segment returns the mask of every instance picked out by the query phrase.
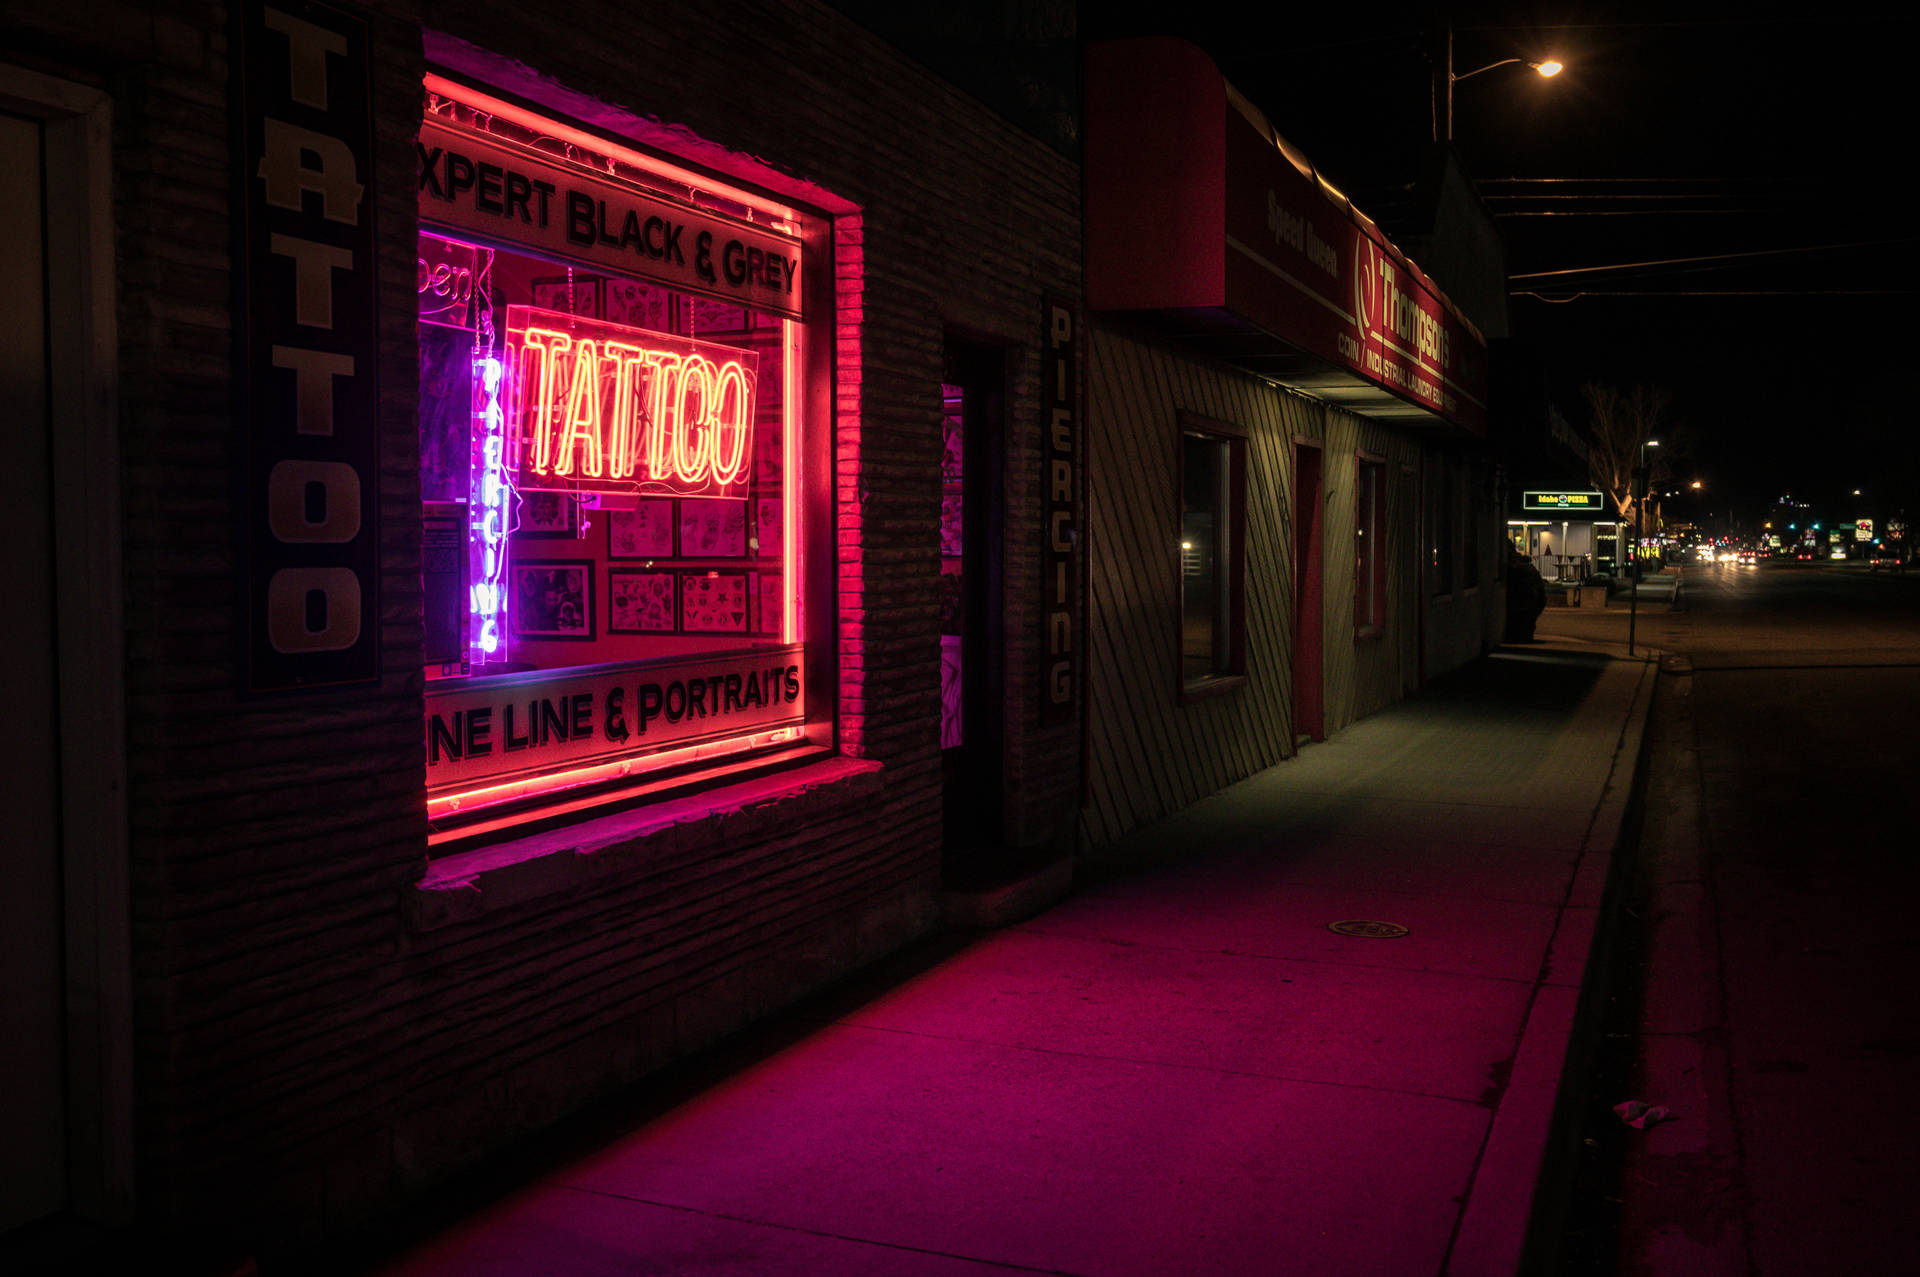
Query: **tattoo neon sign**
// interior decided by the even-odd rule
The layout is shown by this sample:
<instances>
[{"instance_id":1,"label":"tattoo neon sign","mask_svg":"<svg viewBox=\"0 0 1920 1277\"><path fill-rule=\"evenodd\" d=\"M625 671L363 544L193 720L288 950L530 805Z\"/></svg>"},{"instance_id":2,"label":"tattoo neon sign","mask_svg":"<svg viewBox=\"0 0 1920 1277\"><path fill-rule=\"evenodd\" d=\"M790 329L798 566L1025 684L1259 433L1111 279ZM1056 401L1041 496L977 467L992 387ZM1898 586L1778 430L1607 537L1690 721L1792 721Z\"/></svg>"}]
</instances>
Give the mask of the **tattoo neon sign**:
<instances>
[{"instance_id":1,"label":"tattoo neon sign","mask_svg":"<svg viewBox=\"0 0 1920 1277\"><path fill-rule=\"evenodd\" d=\"M591 492L651 492L707 496L735 495L744 482L751 455L758 353L526 306L509 306L508 348L512 385L508 398L509 449L516 488Z\"/></svg>"}]
</instances>

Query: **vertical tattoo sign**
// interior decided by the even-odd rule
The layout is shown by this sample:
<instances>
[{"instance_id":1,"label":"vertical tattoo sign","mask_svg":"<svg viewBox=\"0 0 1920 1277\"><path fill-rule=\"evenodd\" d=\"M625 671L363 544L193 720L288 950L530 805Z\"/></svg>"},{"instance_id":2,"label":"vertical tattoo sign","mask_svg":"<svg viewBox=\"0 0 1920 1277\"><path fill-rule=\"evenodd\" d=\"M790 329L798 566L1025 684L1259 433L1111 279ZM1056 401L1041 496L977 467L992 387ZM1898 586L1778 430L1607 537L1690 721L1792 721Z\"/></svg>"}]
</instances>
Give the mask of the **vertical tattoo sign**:
<instances>
[{"instance_id":1,"label":"vertical tattoo sign","mask_svg":"<svg viewBox=\"0 0 1920 1277\"><path fill-rule=\"evenodd\" d=\"M330 5L294 0L269 5L248 0L236 15L234 112L240 162L236 324L243 395L246 690L257 692L377 681L380 672L379 607L377 322L370 41L366 20Z\"/></svg>"},{"instance_id":2,"label":"vertical tattoo sign","mask_svg":"<svg viewBox=\"0 0 1920 1277\"><path fill-rule=\"evenodd\" d=\"M1074 713L1079 657L1075 647L1080 633L1077 594L1076 550L1081 537L1078 507L1080 426L1077 316L1072 304L1050 296L1043 300L1041 498L1043 523L1041 564L1042 586L1042 654L1041 723L1054 724L1067 721Z\"/></svg>"}]
</instances>

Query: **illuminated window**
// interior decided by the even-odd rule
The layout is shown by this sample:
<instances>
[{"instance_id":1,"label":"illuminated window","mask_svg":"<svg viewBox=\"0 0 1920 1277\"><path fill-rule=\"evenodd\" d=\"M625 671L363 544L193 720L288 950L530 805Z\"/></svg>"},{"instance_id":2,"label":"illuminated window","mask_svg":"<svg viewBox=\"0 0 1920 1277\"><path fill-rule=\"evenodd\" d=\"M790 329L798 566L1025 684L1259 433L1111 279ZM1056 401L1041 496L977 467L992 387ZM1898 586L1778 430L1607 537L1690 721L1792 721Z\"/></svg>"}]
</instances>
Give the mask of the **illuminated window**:
<instances>
[{"instance_id":1,"label":"illuminated window","mask_svg":"<svg viewBox=\"0 0 1920 1277\"><path fill-rule=\"evenodd\" d=\"M1180 442L1181 521L1179 531L1181 659L1183 687L1189 691L1244 674L1244 437L1221 424L1183 415Z\"/></svg>"},{"instance_id":2,"label":"illuminated window","mask_svg":"<svg viewBox=\"0 0 1920 1277\"><path fill-rule=\"evenodd\" d=\"M418 249L421 451L427 632L427 788L435 838L630 794L668 779L800 747L808 738L808 632L803 474L809 454L806 386L825 361L809 344L802 288L810 223L804 214L432 78L419 145L421 230Z\"/></svg>"},{"instance_id":3,"label":"illuminated window","mask_svg":"<svg viewBox=\"0 0 1920 1277\"><path fill-rule=\"evenodd\" d=\"M1380 460L1359 456L1356 469L1355 560L1354 582L1355 626L1359 631L1372 631L1385 626L1386 619L1385 466Z\"/></svg>"}]
</instances>

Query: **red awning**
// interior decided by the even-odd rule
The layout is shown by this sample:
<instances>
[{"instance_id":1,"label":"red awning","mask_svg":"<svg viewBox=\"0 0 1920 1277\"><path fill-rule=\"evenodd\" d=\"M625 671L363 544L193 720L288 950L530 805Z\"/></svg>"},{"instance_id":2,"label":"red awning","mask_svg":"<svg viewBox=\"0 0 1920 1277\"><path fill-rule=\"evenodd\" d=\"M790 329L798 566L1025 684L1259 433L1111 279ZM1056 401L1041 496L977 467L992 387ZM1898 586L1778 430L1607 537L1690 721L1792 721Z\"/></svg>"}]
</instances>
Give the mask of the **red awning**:
<instances>
[{"instance_id":1,"label":"red awning","mask_svg":"<svg viewBox=\"0 0 1920 1277\"><path fill-rule=\"evenodd\" d=\"M1128 312L1208 354L1372 417L1428 425L1446 422L1478 438L1486 434L1488 365L1485 339L1431 281L1228 84L1204 52L1179 39L1157 37L1095 44L1087 54L1087 300L1093 310Z\"/></svg>"}]
</instances>

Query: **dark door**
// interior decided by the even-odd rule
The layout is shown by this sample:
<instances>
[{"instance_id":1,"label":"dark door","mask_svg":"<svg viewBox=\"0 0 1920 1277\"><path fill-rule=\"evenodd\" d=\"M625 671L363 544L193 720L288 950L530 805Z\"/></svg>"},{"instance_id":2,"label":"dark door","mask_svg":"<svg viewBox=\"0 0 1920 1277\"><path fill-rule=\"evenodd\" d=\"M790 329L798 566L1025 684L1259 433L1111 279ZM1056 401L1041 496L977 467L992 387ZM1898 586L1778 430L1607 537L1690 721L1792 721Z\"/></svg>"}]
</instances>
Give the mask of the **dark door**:
<instances>
[{"instance_id":1,"label":"dark door","mask_svg":"<svg viewBox=\"0 0 1920 1277\"><path fill-rule=\"evenodd\" d=\"M1001 348L954 342L947 347L942 427L941 582L942 586L941 733L944 803L943 877L952 886L980 885L1010 872L1002 830L1002 744L1001 491L1007 358Z\"/></svg>"},{"instance_id":2,"label":"dark door","mask_svg":"<svg viewBox=\"0 0 1920 1277\"><path fill-rule=\"evenodd\" d=\"M57 726L48 351L42 124L0 113L0 175L9 193L0 213L0 330L8 334L0 364L0 394L9 453L0 473L0 503L9 524L3 545L8 621L0 630L0 657L9 673L8 724L0 754L9 794L0 861L7 887L0 895L0 1233L55 1212L66 1204L65 1020Z\"/></svg>"}]
</instances>

